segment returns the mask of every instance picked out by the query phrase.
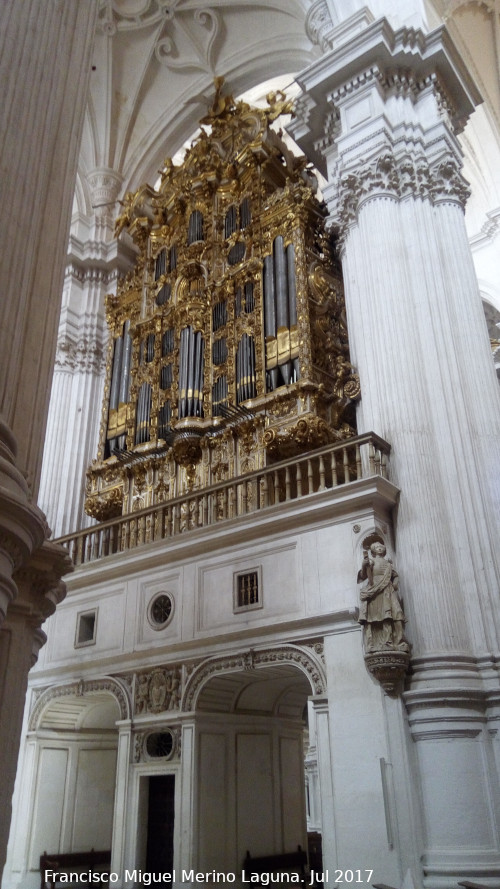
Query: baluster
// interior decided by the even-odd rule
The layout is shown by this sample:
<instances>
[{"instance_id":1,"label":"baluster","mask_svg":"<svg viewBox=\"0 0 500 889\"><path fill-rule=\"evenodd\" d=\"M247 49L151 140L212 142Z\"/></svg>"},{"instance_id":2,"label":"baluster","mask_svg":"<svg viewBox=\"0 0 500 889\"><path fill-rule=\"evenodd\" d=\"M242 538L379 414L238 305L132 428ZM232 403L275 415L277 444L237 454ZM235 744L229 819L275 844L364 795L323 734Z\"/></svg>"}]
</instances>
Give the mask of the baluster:
<instances>
[{"instance_id":1,"label":"baluster","mask_svg":"<svg viewBox=\"0 0 500 889\"><path fill-rule=\"evenodd\" d=\"M81 565L83 560L83 537L80 535L77 540L77 553L75 563L77 565Z\"/></svg>"},{"instance_id":2,"label":"baluster","mask_svg":"<svg viewBox=\"0 0 500 889\"><path fill-rule=\"evenodd\" d=\"M355 448L356 458L356 478L361 480L362 476L362 472L361 457L360 448L358 444L356 444L356 450Z\"/></svg>"},{"instance_id":3,"label":"baluster","mask_svg":"<svg viewBox=\"0 0 500 889\"><path fill-rule=\"evenodd\" d=\"M302 495L302 476L301 463L298 463L296 467L296 480L297 494L297 498L300 498Z\"/></svg>"},{"instance_id":4,"label":"baluster","mask_svg":"<svg viewBox=\"0 0 500 889\"><path fill-rule=\"evenodd\" d=\"M388 478L387 467L387 454L383 453L382 452L381 465L381 473L382 477L387 478Z\"/></svg>"},{"instance_id":5,"label":"baluster","mask_svg":"<svg viewBox=\"0 0 500 889\"><path fill-rule=\"evenodd\" d=\"M245 480L242 485L242 514L246 514L247 512L248 494L247 487L247 483Z\"/></svg>"},{"instance_id":6,"label":"baluster","mask_svg":"<svg viewBox=\"0 0 500 889\"><path fill-rule=\"evenodd\" d=\"M290 469L287 465L285 472L285 501L287 502L291 500L291 484Z\"/></svg>"},{"instance_id":7,"label":"baluster","mask_svg":"<svg viewBox=\"0 0 500 889\"><path fill-rule=\"evenodd\" d=\"M223 519L227 519L228 515L229 499L229 492L227 487L226 486L223 490L223 510L222 517Z\"/></svg>"},{"instance_id":8,"label":"baluster","mask_svg":"<svg viewBox=\"0 0 500 889\"><path fill-rule=\"evenodd\" d=\"M381 453L379 449L376 449L375 452L374 462L375 466L375 472L377 475L381 475Z\"/></svg>"},{"instance_id":9,"label":"baluster","mask_svg":"<svg viewBox=\"0 0 500 889\"><path fill-rule=\"evenodd\" d=\"M84 557L85 562L91 561L91 536L89 535L85 535L87 536L83 539L85 540L84 547L85 556Z\"/></svg>"},{"instance_id":10,"label":"baluster","mask_svg":"<svg viewBox=\"0 0 500 889\"><path fill-rule=\"evenodd\" d=\"M374 446L371 441L369 444L369 471L370 475L375 475L375 450Z\"/></svg>"},{"instance_id":11,"label":"baluster","mask_svg":"<svg viewBox=\"0 0 500 889\"><path fill-rule=\"evenodd\" d=\"M266 508L269 504L269 481L267 473L261 477L260 482L260 500L261 508Z\"/></svg>"},{"instance_id":12,"label":"baluster","mask_svg":"<svg viewBox=\"0 0 500 889\"><path fill-rule=\"evenodd\" d=\"M311 459L307 459L307 493L309 494L313 492L313 467Z\"/></svg>"},{"instance_id":13,"label":"baluster","mask_svg":"<svg viewBox=\"0 0 500 889\"><path fill-rule=\"evenodd\" d=\"M274 471L273 475L274 491L274 502L275 504L280 502L279 480L279 476L277 471Z\"/></svg>"},{"instance_id":14,"label":"baluster","mask_svg":"<svg viewBox=\"0 0 500 889\"><path fill-rule=\"evenodd\" d=\"M319 471L320 481L319 490L325 490L326 487L325 482L325 468L324 459L323 455L320 455L319 460Z\"/></svg>"},{"instance_id":15,"label":"baluster","mask_svg":"<svg viewBox=\"0 0 500 889\"><path fill-rule=\"evenodd\" d=\"M332 487L336 487L338 483L337 474L337 458L336 451L332 451L330 457L331 466L332 480Z\"/></svg>"},{"instance_id":16,"label":"baluster","mask_svg":"<svg viewBox=\"0 0 500 889\"><path fill-rule=\"evenodd\" d=\"M179 504L174 504L172 508L172 535L174 536L179 533L180 519L180 508Z\"/></svg>"},{"instance_id":17,"label":"baluster","mask_svg":"<svg viewBox=\"0 0 500 889\"><path fill-rule=\"evenodd\" d=\"M204 493L203 496L203 520L202 524L205 526L209 524L209 499L208 494Z\"/></svg>"},{"instance_id":18,"label":"baluster","mask_svg":"<svg viewBox=\"0 0 500 889\"><path fill-rule=\"evenodd\" d=\"M348 455L348 451L345 446L343 449L343 455L344 477L344 483L350 483L349 460Z\"/></svg>"}]
</instances>

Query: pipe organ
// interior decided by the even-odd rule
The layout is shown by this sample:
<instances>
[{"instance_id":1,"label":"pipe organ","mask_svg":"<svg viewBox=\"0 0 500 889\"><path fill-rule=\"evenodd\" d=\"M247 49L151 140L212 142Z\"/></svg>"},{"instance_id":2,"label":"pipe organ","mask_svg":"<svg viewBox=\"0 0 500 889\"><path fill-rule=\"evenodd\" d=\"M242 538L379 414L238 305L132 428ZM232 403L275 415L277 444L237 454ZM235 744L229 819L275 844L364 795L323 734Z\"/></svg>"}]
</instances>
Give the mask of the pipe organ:
<instances>
[{"instance_id":1,"label":"pipe organ","mask_svg":"<svg viewBox=\"0 0 500 889\"><path fill-rule=\"evenodd\" d=\"M238 475L353 433L353 402L359 395L359 382L349 361L341 276L324 224L325 210L316 196L317 184L303 157L293 155L277 133L273 122L292 109L282 94L268 96L268 108L254 108L219 92L182 164L166 160L157 191L143 185L134 196L129 194L116 231L126 228L139 250L136 268L119 282L117 294L107 297L107 315L111 339L99 453L88 473L86 511L101 519L135 510Z\"/></svg>"}]
</instances>

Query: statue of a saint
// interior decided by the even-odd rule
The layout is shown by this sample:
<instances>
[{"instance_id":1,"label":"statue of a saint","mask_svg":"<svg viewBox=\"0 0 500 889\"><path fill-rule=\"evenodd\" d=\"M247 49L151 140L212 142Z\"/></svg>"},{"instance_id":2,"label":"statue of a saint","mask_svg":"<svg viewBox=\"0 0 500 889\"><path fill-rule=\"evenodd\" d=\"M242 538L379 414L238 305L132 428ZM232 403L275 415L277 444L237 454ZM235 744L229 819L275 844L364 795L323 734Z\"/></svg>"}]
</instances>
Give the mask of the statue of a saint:
<instances>
[{"instance_id":1,"label":"statue of a saint","mask_svg":"<svg viewBox=\"0 0 500 889\"><path fill-rule=\"evenodd\" d=\"M368 583L360 590L360 603L359 622L363 625L365 648L366 652L371 652L390 649L408 652L409 646L404 634L405 617L398 593L398 575L390 560L386 558L386 546L380 542L375 542L370 547L370 551L365 551L361 568L358 574L358 582L367 579Z\"/></svg>"}]
</instances>

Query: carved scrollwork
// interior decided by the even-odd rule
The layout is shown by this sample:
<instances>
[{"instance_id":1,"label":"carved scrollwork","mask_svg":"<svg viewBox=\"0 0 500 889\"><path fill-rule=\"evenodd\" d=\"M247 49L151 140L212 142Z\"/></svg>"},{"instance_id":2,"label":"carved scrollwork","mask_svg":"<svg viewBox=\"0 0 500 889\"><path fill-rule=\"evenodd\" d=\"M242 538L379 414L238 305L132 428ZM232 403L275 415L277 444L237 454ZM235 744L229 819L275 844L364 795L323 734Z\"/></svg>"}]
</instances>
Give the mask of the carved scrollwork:
<instances>
[{"instance_id":1,"label":"carved scrollwork","mask_svg":"<svg viewBox=\"0 0 500 889\"><path fill-rule=\"evenodd\" d=\"M286 427L270 428L264 434L263 438L266 449L269 453L282 459L304 450L320 447L336 440L338 436L324 420L314 415L302 416L296 423Z\"/></svg>"},{"instance_id":2,"label":"carved scrollwork","mask_svg":"<svg viewBox=\"0 0 500 889\"><path fill-rule=\"evenodd\" d=\"M148 713L157 713L179 709L181 693L181 677L180 668L156 668L150 672L138 674L136 682L135 695L135 714L140 715Z\"/></svg>"},{"instance_id":3,"label":"carved scrollwork","mask_svg":"<svg viewBox=\"0 0 500 889\"><path fill-rule=\"evenodd\" d=\"M44 691L35 702L29 720L29 731L36 730L43 712L49 703L54 699L71 696L79 696L106 691L117 701L120 709L120 720L129 719L132 711L131 702L124 684L117 678L110 676L106 676L95 680L82 680L61 686L52 687Z\"/></svg>"},{"instance_id":4,"label":"carved scrollwork","mask_svg":"<svg viewBox=\"0 0 500 889\"><path fill-rule=\"evenodd\" d=\"M330 33L333 29L333 25L330 13L328 7L327 0L315 0L308 11L306 18L306 33L312 43L319 46L322 52L326 52L330 48L329 37Z\"/></svg>"},{"instance_id":5,"label":"carved scrollwork","mask_svg":"<svg viewBox=\"0 0 500 889\"><path fill-rule=\"evenodd\" d=\"M313 694L323 694L326 689L326 676L323 666L317 653L309 648L293 645L285 645L260 651L252 649L232 656L210 658L198 665L191 674L185 686L181 707L182 711L190 711L196 708L196 701L203 686L215 675L228 674L248 670L256 670L270 665L293 664L306 675L310 683Z\"/></svg>"}]
</instances>

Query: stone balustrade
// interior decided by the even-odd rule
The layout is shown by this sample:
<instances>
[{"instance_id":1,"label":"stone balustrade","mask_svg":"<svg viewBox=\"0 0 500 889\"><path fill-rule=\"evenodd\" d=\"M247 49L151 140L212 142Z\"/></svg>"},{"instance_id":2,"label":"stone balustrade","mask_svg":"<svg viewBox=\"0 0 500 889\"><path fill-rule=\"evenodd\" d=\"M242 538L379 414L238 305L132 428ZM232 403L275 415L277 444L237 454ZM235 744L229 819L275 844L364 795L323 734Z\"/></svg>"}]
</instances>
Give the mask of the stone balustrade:
<instances>
[{"instance_id":1,"label":"stone balustrade","mask_svg":"<svg viewBox=\"0 0 500 889\"><path fill-rule=\"evenodd\" d=\"M374 433L366 433L271 465L263 469L152 506L59 538L58 542L66 546L75 566L90 562L152 542L270 508L375 475L387 478L387 467L390 445Z\"/></svg>"}]
</instances>

